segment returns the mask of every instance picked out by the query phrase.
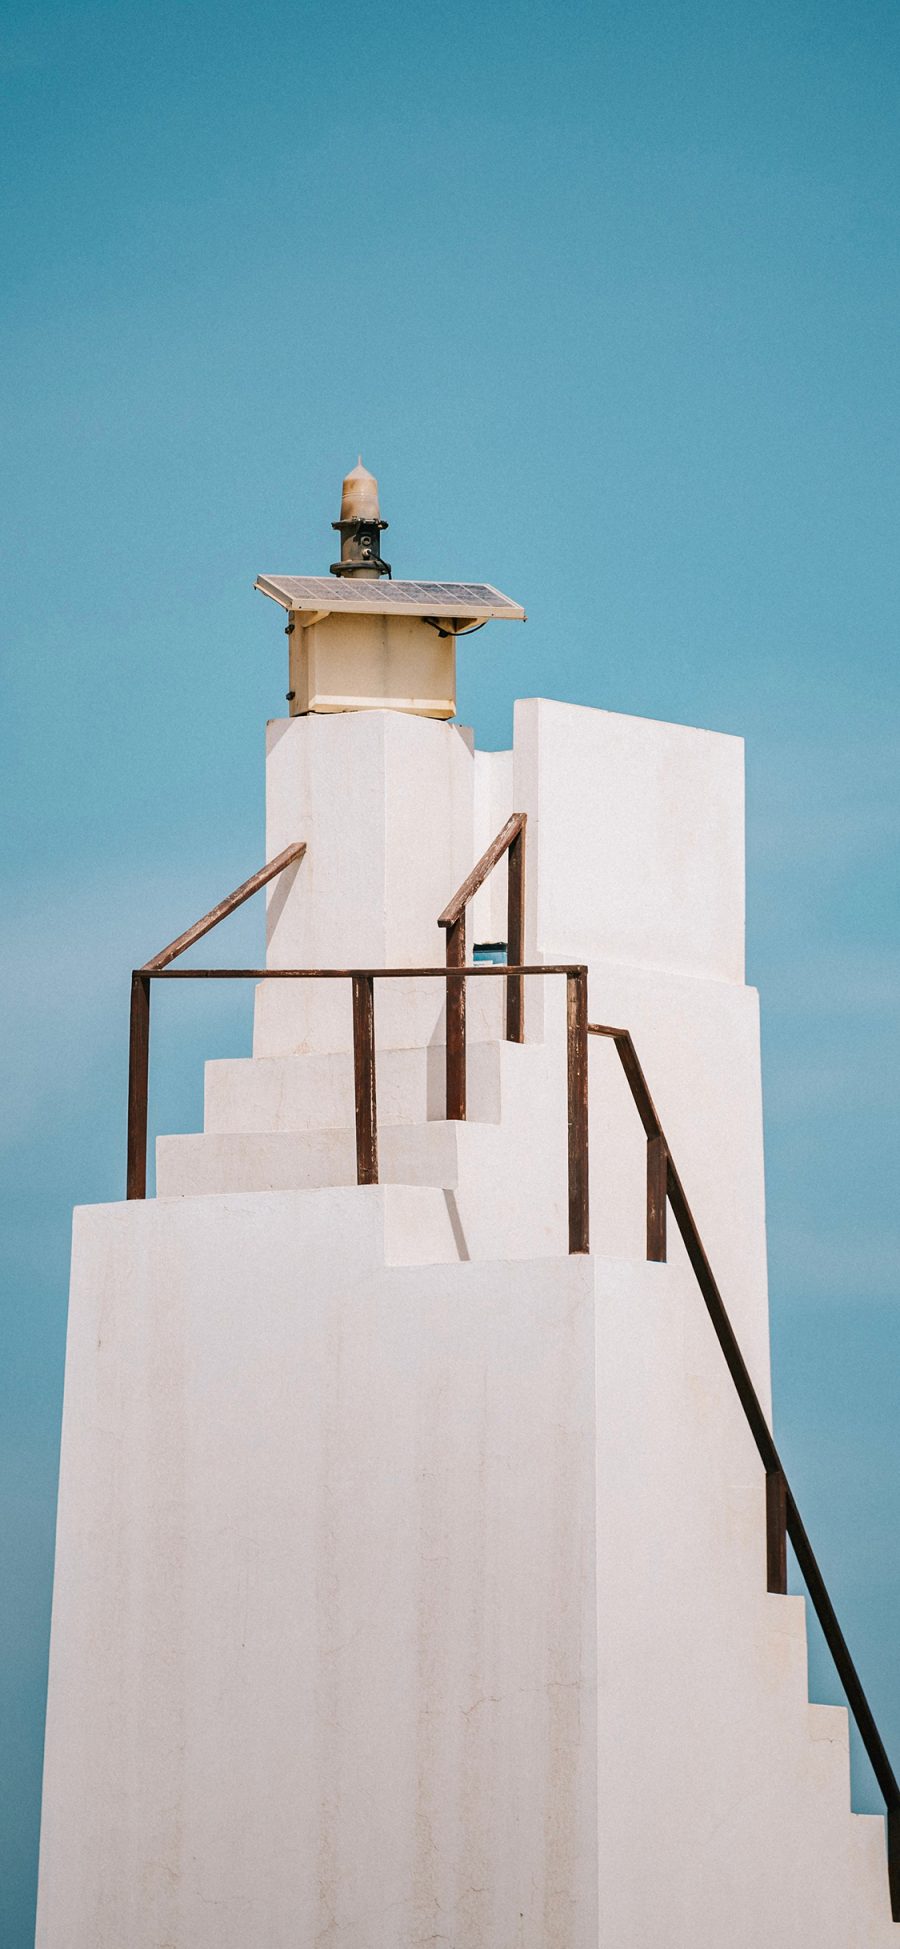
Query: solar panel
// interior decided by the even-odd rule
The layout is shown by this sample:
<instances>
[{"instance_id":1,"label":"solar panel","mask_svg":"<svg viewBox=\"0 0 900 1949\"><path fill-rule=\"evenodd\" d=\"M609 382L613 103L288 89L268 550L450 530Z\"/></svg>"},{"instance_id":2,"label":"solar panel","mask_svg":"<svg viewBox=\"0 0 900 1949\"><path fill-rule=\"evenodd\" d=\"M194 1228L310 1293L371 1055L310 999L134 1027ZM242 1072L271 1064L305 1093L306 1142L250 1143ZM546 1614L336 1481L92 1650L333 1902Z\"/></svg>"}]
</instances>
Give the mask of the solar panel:
<instances>
[{"instance_id":1,"label":"solar panel","mask_svg":"<svg viewBox=\"0 0 900 1949\"><path fill-rule=\"evenodd\" d=\"M254 586L292 612L337 611L364 614L378 613L423 615L486 620L490 618L525 619L524 609L489 584L354 579L329 576L316 577L260 576Z\"/></svg>"}]
</instances>

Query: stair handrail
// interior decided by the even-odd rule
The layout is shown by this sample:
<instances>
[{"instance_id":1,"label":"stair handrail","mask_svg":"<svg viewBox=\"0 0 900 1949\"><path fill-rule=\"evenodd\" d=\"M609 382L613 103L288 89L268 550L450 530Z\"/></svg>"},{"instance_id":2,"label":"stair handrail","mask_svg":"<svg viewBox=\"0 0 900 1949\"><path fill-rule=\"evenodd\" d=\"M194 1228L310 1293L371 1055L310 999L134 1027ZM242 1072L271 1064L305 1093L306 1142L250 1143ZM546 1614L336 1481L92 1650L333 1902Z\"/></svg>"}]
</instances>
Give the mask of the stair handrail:
<instances>
[{"instance_id":1,"label":"stair handrail","mask_svg":"<svg viewBox=\"0 0 900 1949\"><path fill-rule=\"evenodd\" d=\"M448 974L466 968L466 914L468 905L500 860L508 851L507 934L507 963L511 969L523 962L525 925L525 838L527 815L523 811L511 815L441 913L436 924L446 931L446 963ZM466 1120L466 984L465 973L447 981L446 1028L446 1117L451 1120ZM510 972L506 981L505 1039L521 1043L524 1039L524 977Z\"/></svg>"},{"instance_id":2,"label":"stair handrail","mask_svg":"<svg viewBox=\"0 0 900 1949\"><path fill-rule=\"evenodd\" d=\"M322 969L243 968L238 969L172 968L171 963L262 887L307 853L306 842L293 842L188 929L132 973L130 1021L126 1157L126 1199L146 1198L151 984L154 980L207 979L350 980L352 993L357 1179L359 1185L379 1182L375 1077L374 982L378 979L440 978L453 990L452 972L439 967ZM522 1040L521 990L525 976L565 976L567 996L567 1060L568 1250L575 1255L589 1252L588 1101L587 1096L587 968L582 964L541 965L530 968L521 965L524 930L524 814L514 814L469 876L440 920L455 907L464 945L465 905L504 851L510 850L509 932L515 966L483 965L468 970L471 975L504 979L507 984L507 1031ZM465 1114L465 1013L460 1053L463 1108ZM518 1007L510 1002L510 988L520 996Z\"/></svg>"},{"instance_id":3,"label":"stair handrail","mask_svg":"<svg viewBox=\"0 0 900 1949\"><path fill-rule=\"evenodd\" d=\"M888 1872L892 1919L900 1922L900 1788L811 1545L770 1428L712 1270L629 1031L588 1022L588 1034L613 1040L647 1138L647 1260L661 1262L666 1260L666 1204L670 1206L766 1475L767 1590L775 1594L787 1594L787 1540L791 1545L886 1807Z\"/></svg>"},{"instance_id":4,"label":"stair handrail","mask_svg":"<svg viewBox=\"0 0 900 1949\"><path fill-rule=\"evenodd\" d=\"M357 1184L370 1186L379 1182L376 1089L374 993L375 981L448 980L447 971L441 966L386 968L234 968L158 967L149 962L132 975L126 1182L128 1200L146 1198L150 1005L151 984L156 981L211 980L341 981L351 984ZM517 967L517 975L566 978L567 1028L566 1054L567 1102L568 1253L588 1254L589 1242L587 966L568 963ZM468 971L472 978L503 979L507 972L501 964L481 964Z\"/></svg>"},{"instance_id":5,"label":"stair handrail","mask_svg":"<svg viewBox=\"0 0 900 1949\"><path fill-rule=\"evenodd\" d=\"M155 971L163 969L227 917L254 894L295 861L301 860L307 850L307 842L295 842L273 858L212 908L200 919L143 965L141 972Z\"/></svg>"},{"instance_id":6,"label":"stair handrail","mask_svg":"<svg viewBox=\"0 0 900 1949\"><path fill-rule=\"evenodd\" d=\"M126 1178L127 1198L145 1197L149 1067L150 980L160 975L171 963L290 865L301 860L307 851L307 842L294 842L274 857L132 974L130 1024Z\"/></svg>"}]
</instances>

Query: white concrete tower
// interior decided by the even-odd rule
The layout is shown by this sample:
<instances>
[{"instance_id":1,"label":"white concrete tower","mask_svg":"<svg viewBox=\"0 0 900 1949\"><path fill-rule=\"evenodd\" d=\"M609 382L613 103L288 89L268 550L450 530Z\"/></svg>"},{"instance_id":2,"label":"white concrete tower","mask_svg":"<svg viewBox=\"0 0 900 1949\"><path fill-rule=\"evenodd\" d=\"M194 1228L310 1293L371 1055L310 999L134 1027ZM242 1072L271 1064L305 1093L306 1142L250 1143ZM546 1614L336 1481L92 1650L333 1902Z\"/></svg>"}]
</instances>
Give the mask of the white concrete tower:
<instances>
[{"instance_id":1,"label":"white concrete tower","mask_svg":"<svg viewBox=\"0 0 900 1949\"><path fill-rule=\"evenodd\" d=\"M289 619L291 714L267 727L267 859L293 852L269 885L266 970L258 985L252 1057L207 1065L204 1132L158 1141L156 1195L76 1212L74 1232L40 1863L37 1949L665 1949L885 1949L894 1942L883 1821L850 1813L846 1713L808 1703L804 1600L783 1595L783 1523L797 1524L771 1442L758 998L744 983L743 752L737 738L535 699L516 704L513 750L481 754L453 721L458 631L523 611L489 586L388 581L376 482L358 468L344 482L340 558L331 577L260 576ZM501 974L471 976L465 1014L434 970L467 945L454 895L501 830L500 864L469 901L467 947L509 941L529 974L520 988ZM138 1193L146 1011L164 956L135 981L129 1184ZM715 1316L721 1292L747 1369ZM590 1023L621 1032L583 1039L583 967ZM375 1082L366 1063L374 992Z\"/></svg>"}]
</instances>

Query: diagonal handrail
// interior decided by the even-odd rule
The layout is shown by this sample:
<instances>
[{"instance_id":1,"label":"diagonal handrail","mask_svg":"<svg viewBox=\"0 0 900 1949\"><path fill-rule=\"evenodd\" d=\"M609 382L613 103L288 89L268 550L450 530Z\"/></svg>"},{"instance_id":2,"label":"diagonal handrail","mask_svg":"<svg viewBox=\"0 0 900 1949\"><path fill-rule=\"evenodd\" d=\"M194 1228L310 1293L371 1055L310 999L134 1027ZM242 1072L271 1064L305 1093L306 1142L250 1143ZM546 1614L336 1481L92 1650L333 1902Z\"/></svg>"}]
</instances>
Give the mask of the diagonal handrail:
<instances>
[{"instance_id":1,"label":"diagonal handrail","mask_svg":"<svg viewBox=\"0 0 900 1949\"><path fill-rule=\"evenodd\" d=\"M132 974L130 1024L127 1128L126 1193L128 1198L144 1198L146 1191L146 1166L149 1066L150 1009L150 981L161 974L172 962L291 864L302 859L307 849L306 842L295 842L277 855Z\"/></svg>"},{"instance_id":2,"label":"diagonal handrail","mask_svg":"<svg viewBox=\"0 0 900 1949\"><path fill-rule=\"evenodd\" d=\"M613 1040L647 1138L647 1259L661 1261L666 1259L666 1199L670 1205L766 1475L767 1589L783 1595L787 1590L787 1539L791 1545L886 1806L888 1871L892 1918L900 1922L900 1789L789 1484L780 1456L708 1259L630 1034L627 1030L589 1023L587 1033Z\"/></svg>"},{"instance_id":3,"label":"diagonal handrail","mask_svg":"<svg viewBox=\"0 0 900 1949\"><path fill-rule=\"evenodd\" d=\"M514 813L509 818L439 916L437 924L441 927L448 927L454 924L464 915L466 907L507 850L525 829L527 818L526 813Z\"/></svg>"},{"instance_id":4,"label":"diagonal handrail","mask_svg":"<svg viewBox=\"0 0 900 1949\"><path fill-rule=\"evenodd\" d=\"M522 964L524 953L525 911L525 835L527 814L514 812L506 822L437 919L437 925L446 930L446 969L463 970L466 963L466 915L468 904L505 853L509 852L507 908L507 962L511 969ZM446 1063L447 1119L466 1119L466 976L461 973L458 979L448 979L446 1013ZM506 1040L524 1041L524 984L522 976L510 972L506 980Z\"/></svg>"},{"instance_id":5,"label":"diagonal handrail","mask_svg":"<svg viewBox=\"0 0 900 1949\"><path fill-rule=\"evenodd\" d=\"M188 929L143 965L143 971L155 971L163 969L221 922L294 861L298 861L305 855L307 848L306 842L296 842L286 848L218 903Z\"/></svg>"}]
</instances>

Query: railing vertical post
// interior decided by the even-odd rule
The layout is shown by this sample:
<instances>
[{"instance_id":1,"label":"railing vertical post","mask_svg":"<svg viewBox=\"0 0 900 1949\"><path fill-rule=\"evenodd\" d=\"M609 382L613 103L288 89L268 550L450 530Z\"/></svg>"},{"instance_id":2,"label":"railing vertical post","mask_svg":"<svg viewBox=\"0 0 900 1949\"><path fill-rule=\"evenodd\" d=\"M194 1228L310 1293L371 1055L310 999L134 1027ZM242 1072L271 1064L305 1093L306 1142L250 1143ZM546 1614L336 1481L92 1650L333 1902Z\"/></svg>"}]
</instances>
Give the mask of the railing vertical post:
<instances>
[{"instance_id":1,"label":"railing vertical post","mask_svg":"<svg viewBox=\"0 0 900 1949\"><path fill-rule=\"evenodd\" d=\"M508 963L518 965L524 961L525 907L525 823L523 814L522 823L508 850L507 953ZM524 1041L524 976L506 978L506 1039L517 1042Z\"/></svg>"},{"instance_id":2,"label":"railing vertical post","mask_svg":"<svg viewBox=\"0 0 900 1949\"><path fill-rule=\"evenodd\" d=\"M465 979L461 977L446 980L446 1115L449 1120L466 1120L466 1002ZM464 967L466 954L466 916L464 908L459 919L448 926L446 932L446 964L448 969Z\"/></svg>"},{"instance_id":3,"label":"railing vertical post","mask_svg":"<svg viewBox=\"0 0 900 1949\"><path fill-rule=\"evenodd\" d=\"M587 968L581 968L567 975L567 1057L569 1253L585 1253L589 1252L588 1105L588 1035Z\"/></svg>"},{"instance_id":4,"label":"railing vertical post","mask_svg":"<svg viewBox=\"0 0 900 1949\"><path fill-rule=\"evenodd\" d=\"M900 1922L900 1804L889 1804L887 1810L887 1849L890 1901L893 1922Z\"/></svg>"},{"instance_id":5,"label":"railing vertical post","mask_svg":"<svg viewBox=\"0 0 900 1949\"><path fill-rule=\"evenodd\" d=\"M766 1473L767 1590L772 1594L787 1594L787 1490L786 1479L782 1470L773 1470Z\"/></svg>"},{"instance_id":6,"label":"railing vertical post","mask_svg":"<svg viewBox=\"0 0 900 1949\"><path fill-rule=\"evenodd\" d=\"M139 970L132 973L131 993L126 1162L126 1196L129 1200L146 1198L150 1008L150 978Z\"/></svg>"},{"instance_id":7,"label":"railing vertical post","mask_svg":"<svg viewBox=\"0 0 900 1949\"><path fill-rule=\"evenodd\" d=\"M646 1257L649 1262L665 1262L667 1254L666 1230L668 1157L665 1139L661 1132L647 1138L647 1206L646 1217L647 1239Z\"/></svg>"},{"instance_id":8,"label":"railing vertical post","mask_svg":"<svg viewBox=\"0 0 900 1949\"><path fill-rule=\"evenodd\" d=\"M352 995L357 1175L357 1184L376 1184L378 1180L378 1161L374 1021L374 980L372 974L352 976Z\"/></svg>"}]
</instances>

